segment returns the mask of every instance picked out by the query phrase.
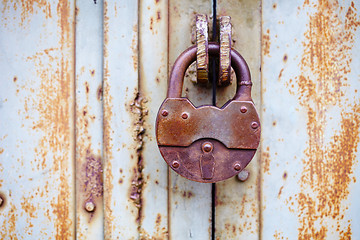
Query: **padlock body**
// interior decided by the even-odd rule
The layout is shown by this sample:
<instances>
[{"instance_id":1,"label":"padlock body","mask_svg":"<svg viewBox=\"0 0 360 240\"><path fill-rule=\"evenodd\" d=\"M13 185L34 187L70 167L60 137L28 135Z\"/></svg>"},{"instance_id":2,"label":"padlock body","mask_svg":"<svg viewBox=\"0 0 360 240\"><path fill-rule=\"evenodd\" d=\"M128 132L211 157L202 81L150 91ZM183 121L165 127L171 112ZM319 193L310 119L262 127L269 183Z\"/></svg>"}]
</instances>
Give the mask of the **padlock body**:
<instances>
[{"instance_id":1,"label":"padlock body","mask_svg":"<svg viewBox=\"0 0 360 240\"><path fill-rule=\"evenodd\" d=\"M202 182L215 182L223 180L233 176L246 167L254 155L259 144L260 140L260 122L254 106L251 101L230 101L221 108L210 106L204 106L196 107L186 98L166 98L161 107L157 116L156 127L156 132L157 140L161 154L170 167L181 175L191 180ZM209 142L213 145L213 149L211 153L202 152L201 145L205 142ZM172 164L176 161L175 168ZM235 167L236 163L240 166Z\"/></svg>"}]
</instances>

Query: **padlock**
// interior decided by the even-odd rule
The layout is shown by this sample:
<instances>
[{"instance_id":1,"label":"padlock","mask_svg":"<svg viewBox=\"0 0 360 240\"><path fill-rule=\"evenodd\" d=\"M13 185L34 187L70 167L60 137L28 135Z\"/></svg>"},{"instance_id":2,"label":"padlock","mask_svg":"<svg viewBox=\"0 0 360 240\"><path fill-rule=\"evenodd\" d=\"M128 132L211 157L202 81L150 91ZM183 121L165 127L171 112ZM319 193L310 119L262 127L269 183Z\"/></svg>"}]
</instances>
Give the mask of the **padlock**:
<instances>
[{"instance_id":1,"label":"padlock","mask_svg":"<svg viewBox=\"0 0 360 240\"><path fill-rule=\"evenodd\" d=\"M237 174L245 168L254 156L260 141L260 121L251 97L251 88L252 84L248 65L237 51L231 49L231 63L237 77L237 88L235 96L220 108L208 105L196 107L187 98L181 97L185 71L196 58L196 46L189 48L180 55L175 62L170 76L167 97L162 104L157 115L156 126L156 136L160 152L167 164L176 172L187 179L199 182L212 183L227 179ZM214 56L219 54L220 49L218 43L209 43L209 54Z\"/></svg>"}]
</instances>

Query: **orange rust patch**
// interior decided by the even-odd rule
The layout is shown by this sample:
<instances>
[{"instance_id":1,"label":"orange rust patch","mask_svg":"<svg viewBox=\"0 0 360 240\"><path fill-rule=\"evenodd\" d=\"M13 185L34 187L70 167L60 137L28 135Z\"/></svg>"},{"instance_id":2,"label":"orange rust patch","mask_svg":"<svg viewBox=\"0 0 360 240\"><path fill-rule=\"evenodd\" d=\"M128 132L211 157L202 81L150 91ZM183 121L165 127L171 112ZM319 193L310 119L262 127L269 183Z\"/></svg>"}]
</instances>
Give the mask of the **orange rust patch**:
<instances>
[{"instance_id":1,"label":"orange rust patch","mask_svg":"<svg viewBox=\"0 0 360 240\"><path fill-rule=\"evenodd\" d=\"M282 76L282 74L284 70L285 69L281 69L281 70L278 77L278 81L280 81Z\"/></svg>"},{"instance_id":2,"label":"orange rust patch","mask_svg":"<svg viewBox=\"0 0 360 240\"><path fill-rule=\"evenodd\" d=\"M263 172L265 173L269 173L270 167L270 158L269 147L267 147L265 151L262 152L262 156L263 168Z\"/></svg>"},{"instance_id":3,"label":"orange rust patch","mask_svg":"<svg viewBox=\"0 0 360 240\"><path fill-rule=\"evenodd\" d=\"M286 63L288 58L289 57L285 54L283 58L284 63Z\"/></svg>"},{"instance_id":4,"label":"orange rust patch","mask_svg":"<svg viewBox=\"0 0 360 240\"><path fill-rule=\"evenodd\" d=\"M100 85L97 90L97 99L100 101L102 98L102 94L103 90L102 92L102 86Z\"/></svg>"},{"instance_id":5,"label":"orange rust patch","mask_svg":"<svg viewBox=\"0 0 360 240\"><path fill-rule=\"evenodd\" d=\"M299 232L298 239L325 239L330 228L339 233L339 239L351 239L351 222L344 223L343 218L348 207L342 202L349 196L349 187L353 180L353 170L359 138L360 118L360 103L351 103L344 97L345 93L343 89L347 86L347 74L351 71L350 64L352 60L350 51L354 44L354 34L360 22L356 14L356 9L353 3L348 8L344 20L340 16L341 10L337 1L321 1L310 6L311 10L315 8L317 12L309 14L309 29L305 34L306 39L303 43L304 51L301 61L301 74L297 79L299 101L308 115L307 120L308 147L305 151L306 158L302 160L304 168L301 177L300 186L301 192L295 195L295 200L298 204ZM344 109L349 109L338 113L341 115L340 130L335 131L329 142L325 142L325 132L330 118L326 115L327 110L335 106ZM304 4L305 10L309 3ZM288 202L293 206L293 201Z\"/></svg>"},{"instance_id":6,"label":"orange rust patch","mask_svg":"<svg viewBox=\"0 0 360 240\"><path fill-rule=\"evenodd\" d=\"M113 183L114 178L112 172L112 161L114 157L112 152L113 144L113 140L111 136L112 130L111 124L113 116L113 111L112 113L113 105L112 96L110 95L110 91L111 87L109 81L110 74L109 71L108 49L109 37L109 22L108 5L107 1L104 1L104 47L103 51L104 53L104 84L103 88L104 100L103 110L104 118L103 116L104 132L103 138L104 154L104 219L104 232L106 236L112 236L114 231L114 217L112 209L112 194L114 186Z\"/></svg>"},{"instance_id":7,"label":"orange rust patch","mask_svg":"<svg viewBox=\"0 0 360 240\"><path fill-rule=\"evenodd\" d=\"M28 0L14 1L4 0L3 3L4 7L2 13L3 11L4 14L5 10L10 10L10 8L14 9L16 12L18 8L19 8L21 12L20 14L21 18L20 26L23 26L26 22L31 20L31 16L40 12L42 12L45 14L45 18L47 19L52 17L51 10L51 4L49 1L45 0Z\"/></svg>"},{"instance_id":8,"label":"orange rust patch","mask_svg":"<svg viewBox=\"0 0 360 240\"><path fill-rule=\"evenodd\" d=\"M267 29L265 34L263 34L262 41L263 55L266 56L271 56L269 55L270 51L270 31L271 30Z\"/></svg>"},{"instance_id":9,"label":"orange rust patch","mask_svg":"<svg viewBox=\"0 0 360 240\"><path fill-rule=\"evenodd\" d=\"M17 213L17 209L14 204L12 204L9 200L9 203L4 202L4 206L3 204L2 208L4 207L9 208L9 209L6 214L7 214L5 219L4 217L4 222L3 222L1 227L0 238L3 239L16 239L18 238L16 232L16 224L18 215ZM3 211L1 208L2 213L3 215Z\"/></svg>"},{"instance_id":10,"label":"orange rust patch","mask_svg":"<svg viewBox=\"0 0 360 240\"><path fill-rule=\"evenodd\" d=\"M282 193L282 191L284 187L285 186L281 186L281 188L279 190L278 195L278 199L279 199Z\"/></svg>"},{"instance_id":11,"label":"orange rust patch","mask_svg":"<svg viewBox=\"0 0 360 240\"><path fill-rule=\"evenodd\" d=\"M132 56L133 62L134 71L137 71L138 67L138 39L137 34L134 34L133 38L132 39L132 43L131 47L133 54ZM134 25L133 29L134 33L137 33L137 30L138 26L136 25Z\"/></svg>"}]
</instances>

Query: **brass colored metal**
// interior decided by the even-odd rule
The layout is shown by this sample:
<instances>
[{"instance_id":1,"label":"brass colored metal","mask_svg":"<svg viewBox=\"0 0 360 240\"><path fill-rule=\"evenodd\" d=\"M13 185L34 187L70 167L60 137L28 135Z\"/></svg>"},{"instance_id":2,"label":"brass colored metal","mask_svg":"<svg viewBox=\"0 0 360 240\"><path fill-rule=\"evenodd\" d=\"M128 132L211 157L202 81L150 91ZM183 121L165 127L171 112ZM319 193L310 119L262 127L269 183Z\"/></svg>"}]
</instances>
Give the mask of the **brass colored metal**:
<instances>
[{"instance_id":1,"label":"brass colored metal","mask_svg":"<svg viewBox=\"0 0 360 240\"><path fill-rule=\"evenodd\" d=\"M206 106L195 107L187 98L181 98L182 87L185 71L196 58L196 47L191 47L182 53L175 62L170 76L167 97L160 108L156 122L156 135L160 151L164 159L171 168L184 177L194 181L212 183L224 180L237 174L246 167L253 157L260 142L260 122L251 98L251 81L249 69L245 61L237 51L231 50L231 63L236 74L237 84L237 90L235 96L222 107ZM209 55L219 55L220 46L215 43L209 43ZM163 114L166 109L167 115ZM255 128L254 123L258 124Z\"/></svg>"},{"instance_id":2,"label":"brass colored metal","mask_svg":"<svg viewBox=\"0 0 360 240\"><path fill-rule=\"evenodd\" d=\"M226 86L230 84L231 66L231 25L230 20L231 20L230 16L222 16L220 19L220 56L219 73L218 86Z\"/></svg>"},{"instance_id":3,"label":"brass colored metal","mask_svg":"<svg viewBox=\"0 0 360 240\"><path fill-rule=\"evenodd\" d=\"M208 46L208 22L207 15L203 14L199 14L197 15L196 16L196 47L197 55L196 59L197 75L197 82L203 84L209 83L208 82L209 65Z\"/></svg>"}]
</instances>

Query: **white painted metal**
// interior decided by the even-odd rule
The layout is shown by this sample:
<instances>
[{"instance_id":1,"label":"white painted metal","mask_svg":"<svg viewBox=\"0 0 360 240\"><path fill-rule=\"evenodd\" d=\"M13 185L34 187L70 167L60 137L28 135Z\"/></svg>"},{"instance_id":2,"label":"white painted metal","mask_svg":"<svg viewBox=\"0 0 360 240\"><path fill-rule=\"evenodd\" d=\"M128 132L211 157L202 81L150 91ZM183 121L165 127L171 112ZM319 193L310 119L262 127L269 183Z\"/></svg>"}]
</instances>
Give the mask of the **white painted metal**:
<instances>
[{"instance_id":1,"label":"white painted metal","mask_svg":"<svg viewBox=\"0 0 360 240\"><path fill-rule=\"evenodd\" d=\"M212 0L196 1L126 1L77 1L75 10L75 1L3 1L0 5L0 69L1 73L0 106L0 195L5 201L0 209L0 239L211 239L211 185L191 182L168 170L157 149L154 127L156 113L166 93L168 73L177 56L191 45L191 35L196 12L211 15ZM359 99L360 33L359 3L350 1L263 1L260 14L259 1L218 0L218 15L232 16L234 47L242 54L249 64L254 82L252 96L261 114L262 127L261 168L257 156L247 168L251 174L247 182L240 182L233 178L217 184L216 207L216 239L357 239L360 234L360 208L356 205L360 189L359 177L360 105ZM189 80L197 78L192 68L188 72L183 93L196 105L211 103L211 88L198 87ZM221 106L235 93L235 84L217 93L217 105ZM85 212L84 205L91 198L96 206L95 213ZM101 166L103 162L104 203L101 188ZM260 53L260 21L262 17L262 52ZM262 84L260 93L260 56L262 56Z\"/></svg>"},{"instance_id":2,"label":"white painted metal","mask_svg":"<svg viewBox=\"0 0 360 240\"><path fill-rule=\"evenodd\" d=\"M103 173L102 168L103 132L102 103L103 52L103 2L98 0L95 4L93 1L76 1L76 68L76 233L77 239L103 239L103 192L102 177ZM94 212L88 212L84 209L86 204L94 204L95 208Z\"/></svg>"},{"instance_id":3,"label":"white painted metal","mask_svg":"<svg viewBox=\"0 0 360 240\"><path fill-rule=\"evenodd\" d=\"M142 142L138 137L137 127L141 116L141 110L138 95L138 6L137 1L118 1L104 0L104 7L104 89L103 93L104 105L104 193L105 239L138 239L139 208L141 209L141 199L138 193L142 186L138 165L139 157L138 152L141 148Z\"/></svg>"},{"instance_id":4,"label":"white painted metal","mask_svg":"<svg viewBox=\"0 0 360 240\"><path fill-rule=\"evenodd\" d=\"M263 239L359 239L360 210L357 200L360 192L359 173L359 132L360 124L359 91L360 86L359 75L360 32L359 3L350 1L309 1L301 2L279 1L263 1L263 33L262 96L263 100L262 137L262 229L261 234Z\"/></svg>"},{"instance_id":5,"label":"white painted metal","mask_svg":"<svg viewBox=\"0 0 360 240\"><path fill-rule=\"evenodd\" d=\"M169 235L170 239L210 239L211 235L211 184L193 182L182 177L170 170L169 175ZM198 13L208 14L210 17L212 1L170 1L169 2L169 71L177 57L186 49L192 45L191 41L192 25L195 26L195 14ZM192 102L197 105L200 104L211 103L210 90L205 93L203 89L195 87L188 79L184 84L183 93L189 96ZM196 75L192 76L196 79ZM188 92L184 89L188 88Z\"/></svg>"},{"instance_id":6,"label":"white painted metal","mask_svg":"<svg viewBox=\"0 0 360 240\"><path fill-rule=\"evenodd\" d=\"M258 152L250 163L246 168L250 173L249 179L245 182L241 182L235 177L225 181L216 184L216 206L215 233L216 239L259 239L260 220L259 185L260 176L259 167L259 155L260 147ZM231 16L231 20L233 32L232 36L233 44L233 48L240 52L249 66L253 83L252 90L252 97L259 115L261 112L261 93L260 72L261 56L260 52L261 26L261 16L260 1L232 1L218 0L218 16ZM220 92L227 95L227 100L232 98L232 92Z\"/></svg>"},{"instance_id":7,"label":"white painted metal","mask_svg":"<svg viewBox=\"0 0 360 240\"><path fill-rule=\"evenodd\" d=\"M20 2L1 1L0 6L1 15L0 30L0 69L1 73L0 104L0 189L1 195L5 200L0 209L0 239L70 239L74 237L75 223L75 212L74 205L75 199L74 176L74 88L74 22L75 4L67 1L52 1L40 2L26 1Z\"/></svg>"},{"instance_id":8,"label":"white painted metal","mask_svg":"<svg viewBox=\"0 0 360 240\"><path fill-rule=\"evenodd\" d=\"M142 188L141 196L143 200L141 205L142 213L142 218L140 224L140 234L143 239L167 239L168 233L168 169L167 165L160 155L157 144L155 134L155 122L158 109L165 97L167 89L168 61L168 1L140 1L139 12L139 60L140 82L140 95L143 99L142 103L144 114L143 118L144 138L144 142L142 152L142 159L143 169L142 174L144 181Z\"/></svg>"}]
</instances>

